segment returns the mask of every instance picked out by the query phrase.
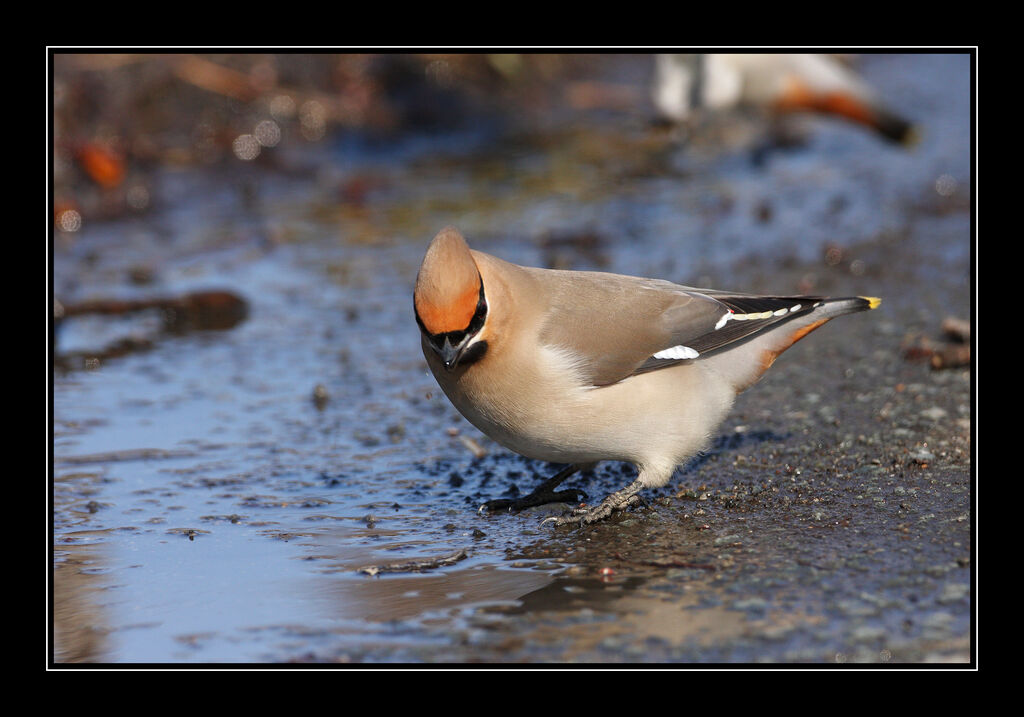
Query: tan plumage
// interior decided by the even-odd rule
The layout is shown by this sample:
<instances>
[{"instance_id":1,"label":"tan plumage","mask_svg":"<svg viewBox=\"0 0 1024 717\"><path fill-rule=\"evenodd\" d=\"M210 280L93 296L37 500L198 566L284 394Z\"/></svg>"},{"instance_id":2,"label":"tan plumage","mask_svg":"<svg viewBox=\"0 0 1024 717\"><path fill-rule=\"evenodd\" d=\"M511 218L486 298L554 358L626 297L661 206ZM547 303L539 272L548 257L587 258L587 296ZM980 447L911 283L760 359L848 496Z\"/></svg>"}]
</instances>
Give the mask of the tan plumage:
<instances>
[{"instance_id":1,"label":"tan plumage","mask_svg":"<svg viewBox=\"0 0 1024 717\"><path fill-rule=\"evenodd\" d=\"M665 485L678 465L704 447L729 410L737 393L755 382L780 353L805 334L837 315L877 307L877 298L768 297L695 289L664 281L604 273L561 271L522 267L470 249L457 230L446 227L432 241L415 283L414 302L426 361L442 389L464 417L495 441L526 456L572 466L522 501L511 501L511 509L568 496L552 489L578 467L604 460L628 461L638 466L638 480L591 509L582 509L555 522L592 522L634 502L641 488ZM491 501L485 508L505 507L508 501ZM470 314L470 296L478 297Z\"/></svg>"}]
</instances>

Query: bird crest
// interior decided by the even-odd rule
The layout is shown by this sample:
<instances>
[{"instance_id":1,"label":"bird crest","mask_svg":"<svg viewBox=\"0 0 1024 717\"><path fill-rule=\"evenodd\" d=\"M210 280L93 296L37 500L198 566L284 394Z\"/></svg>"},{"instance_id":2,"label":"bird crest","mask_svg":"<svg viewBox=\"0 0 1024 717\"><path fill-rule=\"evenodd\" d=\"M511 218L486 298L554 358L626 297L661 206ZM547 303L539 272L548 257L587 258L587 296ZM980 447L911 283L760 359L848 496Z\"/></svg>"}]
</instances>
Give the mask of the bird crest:
<instances>
[{"instance_id":1,"label":"bird crest","mask_svg":"<svg viewBox=\"0 0 1024 717\"><path fill-rule=\"evenodd\" d=\"M417 277L414 295L415 309L420 321L428 332L435 335L456 331L465 331L476 313L481 293L481 278L478 268L462 235L454 228L448 227L438 233L429 246Z\"/></svg>"}]
</instances>

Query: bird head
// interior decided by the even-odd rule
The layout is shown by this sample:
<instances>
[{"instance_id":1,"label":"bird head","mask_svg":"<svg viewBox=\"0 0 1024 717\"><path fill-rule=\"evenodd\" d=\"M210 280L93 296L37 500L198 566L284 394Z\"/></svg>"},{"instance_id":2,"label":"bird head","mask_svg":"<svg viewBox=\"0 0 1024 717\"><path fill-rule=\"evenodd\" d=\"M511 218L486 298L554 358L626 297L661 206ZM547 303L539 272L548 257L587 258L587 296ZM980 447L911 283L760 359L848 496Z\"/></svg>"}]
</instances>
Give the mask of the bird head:
<instances>
[{"instance_id":1,"label":"bird head","mask_svg":"<svg viewBox=\"0 0 1024 717\"><path fill-rule=\"evenodd\" d=\"M439 232L430 243L417 277L414 292L414 308L417 321L426 343L448 371L480 359L488 344L479 336L487 317L488 308L480 271L464 238L455 228L447 227Z\"/></svg>"}]
</instances>

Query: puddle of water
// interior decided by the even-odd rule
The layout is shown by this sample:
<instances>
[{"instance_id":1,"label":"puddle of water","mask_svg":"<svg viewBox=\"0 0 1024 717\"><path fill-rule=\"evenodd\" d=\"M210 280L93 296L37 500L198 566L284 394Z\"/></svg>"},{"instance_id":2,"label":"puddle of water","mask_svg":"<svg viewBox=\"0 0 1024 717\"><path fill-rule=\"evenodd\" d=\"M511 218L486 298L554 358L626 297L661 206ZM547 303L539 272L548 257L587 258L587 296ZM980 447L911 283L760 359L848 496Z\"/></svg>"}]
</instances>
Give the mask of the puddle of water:
<instances>
[{"instance_id":1,"label":"puddle of water","mask_svg":"<svg viewBox=\"0 0 1024 717\"><path fill-rule=\"evenodd\" d=\"M246 319L229 330L163 335L157 317L142 315L121 320L69 319L56 336L55 352L89 351L127 333L153 337L148 348L53 374L55 660L107 662L430 661L590 659L633 636L663 656L673 646L731 641L769 622L781 631L781 614L749 614L702 602L699 588L665 602L655 593L589 580L564 580L575 548L573 536L554 537L548 554L516 559L523 544L543 539L538 516L480 517L476 505L509 489L529 490L537 464L509 457L462 422L425 368L411 311L411 286L426 242L437 228L454 222L482 249L522 263L603 269L689 281L728 279L736 262L762 256L817 260L828 243L842 245L904 229L903 205L928 196L937 177L948 175L969 187L967 60L953 57L871 58L865 65L886 92L929 110L928 136L915 154L886 146L847 127L815 122L807 148L774 156L763 170L737 155L709 159L652 142L639 124L579 126L540 143L528 136L498 147L481 139L374 154L344 143L326 147L321 174L300 179L250 173L231 191L217 177L172 175L165 182L206 186L150 217L86 228L72 241L59 241L54 250L54 286L62 300L217 289L235 292L249 304ZM435 571L369 576L357 572L363 566L434 558L465 549L468 558ZM536 623L519 636L504 633L501 621L519 610L548 612L553 606L574 616L553 632ZM339 203L337 193L355 177L364 178L370 200ZM966 260L958 244L932 256L940 270ZM141 288L125 279L139 265L152 268L153 282ZM476 459L460 437L471 436L489 455ZM594 609L594 596L608 598L611 608ZM626 651L619 659L642 660L645 654ZM580 484L596 494L604 484Z\"/></svg>"}]
</instances>

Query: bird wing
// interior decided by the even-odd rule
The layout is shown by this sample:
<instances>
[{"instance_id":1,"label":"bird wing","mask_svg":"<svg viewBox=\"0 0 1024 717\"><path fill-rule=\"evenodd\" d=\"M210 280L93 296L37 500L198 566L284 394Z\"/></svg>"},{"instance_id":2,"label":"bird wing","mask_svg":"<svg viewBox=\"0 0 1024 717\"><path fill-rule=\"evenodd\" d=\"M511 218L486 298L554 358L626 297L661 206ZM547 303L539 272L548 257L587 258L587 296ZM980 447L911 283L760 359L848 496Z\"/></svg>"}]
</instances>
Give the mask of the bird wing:
<instances>
[{"instance_id":1,"label":"bird wing","mask_svg":"<svg viewBox=\"0 0 1024 717\"><path fill-rule=\"evenodd\" d=\"M842 311L827 311L822 319L868 306L866 299L834 300L811 296L764 296L693 288L662 281L591 272L552 272L549 288L549 309L541 329L540 342L571 351L584 381L593 386L611 385L630 376L708 357L796 320L792 328L814 320L828 303L858 301L864 305Z\"/></svg>"},{"instance_id":2,"label":"bird wing","mask_svg":"<svg viewBox=\"0 0 1024 717\"><path fill-rule=\"evenodd\" d=\"M748 340L771 332L785 324L801 324L828 301L822 296L772 296L689 289L684 291L696 301L676 303L665 310L659 318L670 328L672 347L685 347L677 350L660 350L639 365L632 373L640 373L670 366L681 360L705 358L727 349L735 347Z\"/></svg>"}]
</instances>

